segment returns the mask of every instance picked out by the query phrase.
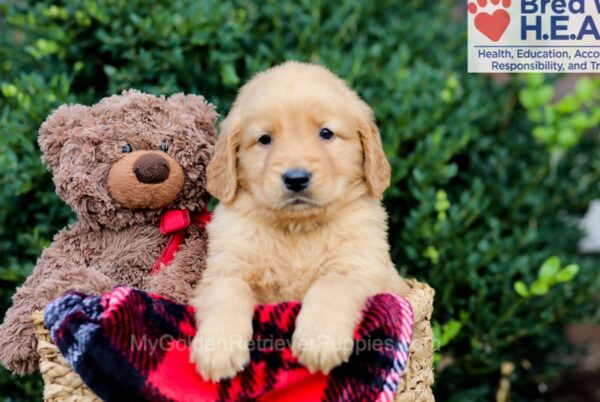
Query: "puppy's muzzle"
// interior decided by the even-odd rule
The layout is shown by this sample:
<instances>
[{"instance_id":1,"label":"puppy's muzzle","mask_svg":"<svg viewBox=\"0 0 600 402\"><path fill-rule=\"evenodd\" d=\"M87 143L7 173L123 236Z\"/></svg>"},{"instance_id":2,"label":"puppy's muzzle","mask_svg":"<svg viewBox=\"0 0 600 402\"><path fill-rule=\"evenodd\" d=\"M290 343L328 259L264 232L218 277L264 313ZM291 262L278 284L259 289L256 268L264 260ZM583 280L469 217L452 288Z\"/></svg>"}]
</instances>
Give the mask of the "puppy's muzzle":
<instances>
[{"instance_id":1,"label":"puppy's muzzle","mask_svg":"<svg viewBox=\"0 0 600 402\"><path fill-rule=\"evenodd\" d=\"M282 179L284 184L288 190L295 192L300 192L304 190L309 186L311 175L306 169L298 168L293 168L288 170L282 175Z\"/></svg>"}]
</instances>

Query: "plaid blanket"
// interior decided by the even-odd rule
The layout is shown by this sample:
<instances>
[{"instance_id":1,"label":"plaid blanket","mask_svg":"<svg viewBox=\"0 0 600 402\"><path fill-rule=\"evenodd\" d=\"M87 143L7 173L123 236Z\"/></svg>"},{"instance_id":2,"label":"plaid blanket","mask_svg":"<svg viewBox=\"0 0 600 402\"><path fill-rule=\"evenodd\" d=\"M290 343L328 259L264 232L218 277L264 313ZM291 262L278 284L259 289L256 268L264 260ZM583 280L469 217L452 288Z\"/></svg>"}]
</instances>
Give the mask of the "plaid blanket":
<instances>
[{"instance_id":1,"label":"plaid blanket","mask_svg":"<svg viewBox=\"0 0 600 402\"><path fill-rule=\"evenodd\" d=\"M392 401L407 362L408 350L412 335L412 309L405 299L389 294L377 295L368 300L361 323L355 331L355 346L350 361L334 369L327 375L310 373L296 361L289 347L296 317L302 305L296 302L256 306L253 320L254 332L250 364L234 378L215 383L203 380L189 361L189 346L195 332L194 309L133 288L120 287L100 296L89 296L71 292L51 303L45 310L45 322L49 329L53 340L69 363L91 389L105 401L324 401Z\"/></svg>"}]
</instances>

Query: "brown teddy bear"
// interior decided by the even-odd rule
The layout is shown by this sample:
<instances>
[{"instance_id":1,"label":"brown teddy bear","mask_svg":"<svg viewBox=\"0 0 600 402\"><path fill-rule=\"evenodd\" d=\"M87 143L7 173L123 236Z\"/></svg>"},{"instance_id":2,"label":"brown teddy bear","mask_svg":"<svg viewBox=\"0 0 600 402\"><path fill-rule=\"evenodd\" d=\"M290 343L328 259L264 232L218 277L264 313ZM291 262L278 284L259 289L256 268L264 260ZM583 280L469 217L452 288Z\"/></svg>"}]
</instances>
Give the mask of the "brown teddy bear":
<instances>
[{"instance_id":1,"label":"brown teddy bear","mask_svg":"<svg viewBox=\"0 0 600 402\"><path fill-rule=\"evenodd\" d=\"M177 94L168 98L155 96L131 90L104 99L92 106L66 105L59 108L42 125L39 134L39 144L43 152L43 160L52 172L57 194L78 214L78 221L57 233L51 246L44 251L32 274L13 296L13 305L7 312L0 330L0 363L18 374L30 373L38 366L34 329L29 320L32 312L44 308L48 303L68 290L76 290L89 294L98 294L119 285L129 285L160 294L181 302L186 302L204 266L206 247L206 233L202 226L209 197L205 185L205 169L211 157L216 136L215 122L217 117L214 107L199 96Z\"/></svg>"}]
</instances>

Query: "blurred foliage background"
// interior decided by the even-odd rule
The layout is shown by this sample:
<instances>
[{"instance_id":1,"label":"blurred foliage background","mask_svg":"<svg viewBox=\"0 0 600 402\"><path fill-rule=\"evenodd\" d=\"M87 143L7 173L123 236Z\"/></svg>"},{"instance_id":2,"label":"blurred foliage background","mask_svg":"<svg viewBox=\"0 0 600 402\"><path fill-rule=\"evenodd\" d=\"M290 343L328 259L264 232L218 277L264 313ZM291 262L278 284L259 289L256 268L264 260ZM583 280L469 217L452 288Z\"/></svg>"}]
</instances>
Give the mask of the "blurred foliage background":
<instances>
[{"instance_id":1,"label":"blurred foliage background","mask_svg":"<svg viewBox=\"0 0 600 402\"><path fill-rule=\"evenodd\" d=\"M565 356L573 352L566 339L565 328L571 321L599 319L599 311L592 297L599 292L598 255L580 255L577 247L582 235L578 223L591 200L600 196L599 80L583 79L567 99L553 104L553 77L536 76L495 78L466 73L466 26L462 1L389 0L367 1L298 1L142 0L66 1L0 0L0 312L8 307L13 290L30 273L37 257L56 231L75 218L55 195L50 177L41 163L36 141L37 128L53 109L66 102L94 103L102 97L131 87L161 95L182 91L205 95L225 115L240 85L259 70L289 59L322 63L349 82L374 108L394 174L385 202L390 212L390 238L394 258L402 273L426 281L437 290L434 320L438 349L435 393L440 401L495 401L501 376L510 383L510 401L546 401L548 385L565 366ZM5 401L41 400L38 374L20 379L1 369L0 398Z\"/></svg>"}]
</instances>

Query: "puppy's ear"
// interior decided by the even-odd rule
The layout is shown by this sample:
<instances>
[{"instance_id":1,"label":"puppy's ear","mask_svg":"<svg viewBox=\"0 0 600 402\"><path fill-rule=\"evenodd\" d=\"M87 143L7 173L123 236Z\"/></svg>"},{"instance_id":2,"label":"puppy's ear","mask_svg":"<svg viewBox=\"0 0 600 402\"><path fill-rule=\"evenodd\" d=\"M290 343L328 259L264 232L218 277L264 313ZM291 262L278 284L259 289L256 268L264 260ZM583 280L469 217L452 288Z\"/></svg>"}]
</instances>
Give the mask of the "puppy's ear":
<instances>
[{"instance_id":1,"label":"puppy's ear","mask_svg":"<svg viewBox=\"0 0 600 402\"><path fill-rule=\"evenodd\" d=\"M214 155L207 169L207 188L210 194L217 198L222 202L227 205L231 204L235 198L237 190L237 155L239 144L239 134L240 126L237 119L233 113L229 113L231 114L222 122L220 134L216 142Z\"/></svg>"},{"instance_id":2,"label":"puppy's ear","mask_svg":"<svg viewBox=\"0 0 600 402\"><path fill-rule=\"evenodd\" d=\"M385 190L390 186L391 170L389 163L383 149L382 143L379 131L374 121L372 111L365 105L367 109L365 119L361 122L360 131L360 137L362 145L364 157L364 172L367 184L372 195L378 199L381 199Z\"/></svg>"}]
</instances>

